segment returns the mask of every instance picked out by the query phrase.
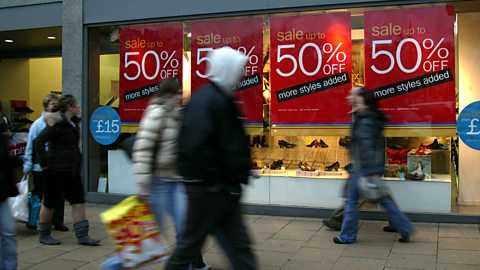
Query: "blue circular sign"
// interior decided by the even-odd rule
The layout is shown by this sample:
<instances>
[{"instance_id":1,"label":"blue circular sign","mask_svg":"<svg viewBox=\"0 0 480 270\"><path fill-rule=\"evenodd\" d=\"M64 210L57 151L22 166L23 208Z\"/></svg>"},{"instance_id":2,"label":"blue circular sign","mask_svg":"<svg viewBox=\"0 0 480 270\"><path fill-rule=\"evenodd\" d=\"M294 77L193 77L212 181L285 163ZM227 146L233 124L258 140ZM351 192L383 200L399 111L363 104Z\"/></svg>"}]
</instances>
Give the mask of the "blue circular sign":
<instances>
[{"instance_id":1,"label":"blue circular sign","mask_svg":"<svg viewBox=\"0 0 480 270\"><path fill-rule=\"evenodd\" d=\"M458 133L462 141L468 146L476 150L480 150L480 101L477 101L470 104L462 110L458 118L457 123L457 127Z\"/></svg>"},{"instance_id":2,"label":"blue circular sign","mask_svg":"<svg viewBox=\"0 0 480 270\"><path fill-rule=\"evenodd\" d=\"M116 111L112 107L102 106L96 109L91 116L90 121L90 131L92 135L96 142L103 145L109 145L115 142L118 138L120 134L121 128L121 122L120 117Z\"/></svg>"}]
</instances>

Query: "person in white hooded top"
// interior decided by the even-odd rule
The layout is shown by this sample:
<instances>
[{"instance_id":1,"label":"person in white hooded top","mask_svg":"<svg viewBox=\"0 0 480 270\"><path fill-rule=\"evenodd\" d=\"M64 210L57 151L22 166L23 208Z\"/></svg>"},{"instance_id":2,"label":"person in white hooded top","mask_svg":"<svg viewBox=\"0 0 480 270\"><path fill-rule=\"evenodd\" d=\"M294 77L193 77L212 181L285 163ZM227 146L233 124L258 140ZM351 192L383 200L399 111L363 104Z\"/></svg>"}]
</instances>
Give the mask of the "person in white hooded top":
<instances>
[{"instance_id":1,"label":"person in white hooded top","mask_svg":"<svg viewBox=\"0 0 480 270\"><path fill-rule=\"evenodd\" d=\"M233 269L257 269L255 257L250 246L250 241L242 217L240 206L241 184L247 184L250 171L250 151L248 147L248 140L243 127L242 118L234 94L234 88L242 74L242 69L247 61L247 57L235 50L227 47L211 51L208 56L212 62L207 66L210 82L197 90L186 107L181 124L178 145L178 165L180 175L184 178L188 199L188 211L184 236L178 242L176 248L167 265L166 270L179 269L188 269L188 264L201 249L207 235L213 233L226 253Z\"/></svg>"}]
</instances>

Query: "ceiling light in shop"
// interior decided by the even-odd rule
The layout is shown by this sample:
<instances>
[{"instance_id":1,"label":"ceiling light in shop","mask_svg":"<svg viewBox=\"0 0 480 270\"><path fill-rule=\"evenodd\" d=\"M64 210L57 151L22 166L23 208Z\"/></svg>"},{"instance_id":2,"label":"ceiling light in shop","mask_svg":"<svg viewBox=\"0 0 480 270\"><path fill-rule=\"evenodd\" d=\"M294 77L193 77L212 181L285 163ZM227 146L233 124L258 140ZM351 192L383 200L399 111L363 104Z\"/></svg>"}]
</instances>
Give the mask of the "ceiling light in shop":
<instances>
[{"instance_id":1,"label":"ceiling light in shop","mask_svg":"<svg viewBox=\"0 0 480 270\"><path fill-rule=\"evenodd\" d=\"M47 39L51 40L55 40L57 38L54 36L47 36Z\"/></svg>"},{"instance_id":2,"label":"ceiling light in shop","mask_svg":"<svg viewBox=\"0 0 480 270\"><path fill-rule=\"evenodd\" d=\"M5 42L8 43L13 43L14 41L10 39L6 39Z\"/></svg>"}]
</instances>

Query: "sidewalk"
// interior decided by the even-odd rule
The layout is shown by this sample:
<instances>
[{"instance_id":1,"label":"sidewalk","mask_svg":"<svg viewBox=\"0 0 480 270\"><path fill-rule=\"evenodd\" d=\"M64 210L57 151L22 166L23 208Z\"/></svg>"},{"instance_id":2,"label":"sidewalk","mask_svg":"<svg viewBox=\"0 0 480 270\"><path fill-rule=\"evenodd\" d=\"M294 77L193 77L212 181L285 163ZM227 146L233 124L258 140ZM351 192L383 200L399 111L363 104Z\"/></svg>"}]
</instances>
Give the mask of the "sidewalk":
<instances>
[{"instance_id":1,"label":"sidewalk","mask_svg":"<svg viewBox=\"0 0 480 270\"><path fill-rule=\"evenodd\" d=\"M271 270L276 269L314 270L331 269L363 269L367 270L390 269L480 269L480 238L479 225L416 223L417 232L410 243L399 243L397 234L383 232L382 228L387 222L369 221L361 221L358 242L353 245L335 245L331 239L338 234L324 227L320 219L262 216L248 215L245 219L251 232L254 250L258 260L259 269ZM54 246L39 245L36 233L28 230L23 223L17 223L17 234L19 262L19 269L39 270L98 269L98 265L112 254L114 247L97 214L111 207L107 205L87 204L92 237L103 239L100 247L88 247L77 245L70 215L70 207L66 205L65 224L70 228L69 232L53 231L53 236L62 241L62 245ZM213 239L209 239L204 248L206 262L216 270L230 268L221 250ZM141 269L163 269L164 265L159 264ZM173 226L168 229L170 243L173 243Z\"/></svg>"}]
</instances>

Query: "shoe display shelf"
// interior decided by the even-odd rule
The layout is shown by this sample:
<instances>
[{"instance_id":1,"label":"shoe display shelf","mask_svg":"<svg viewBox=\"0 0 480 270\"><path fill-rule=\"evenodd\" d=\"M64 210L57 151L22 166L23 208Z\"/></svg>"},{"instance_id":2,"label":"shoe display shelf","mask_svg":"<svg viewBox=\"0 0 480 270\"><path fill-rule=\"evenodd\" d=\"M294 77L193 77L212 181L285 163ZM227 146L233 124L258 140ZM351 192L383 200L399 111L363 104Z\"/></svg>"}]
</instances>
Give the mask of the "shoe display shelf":
<instances>
[{"instance_id":1,"label":"shoe display shelf","mask_svg":"<svg viewBox=\"0 0 480 270\"><path fill-rule=\"evenodd\" d=\"M30 126L33 122L32 120L28 119L29 115L34 112L34 111L27 106L26 100L10 100L7 103L7 108L8 116L11 125L12 131L17 132L28 132Z\"/></svg>"}]
</instances>

